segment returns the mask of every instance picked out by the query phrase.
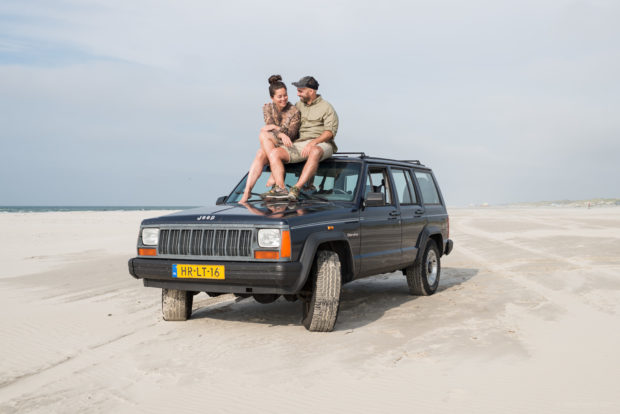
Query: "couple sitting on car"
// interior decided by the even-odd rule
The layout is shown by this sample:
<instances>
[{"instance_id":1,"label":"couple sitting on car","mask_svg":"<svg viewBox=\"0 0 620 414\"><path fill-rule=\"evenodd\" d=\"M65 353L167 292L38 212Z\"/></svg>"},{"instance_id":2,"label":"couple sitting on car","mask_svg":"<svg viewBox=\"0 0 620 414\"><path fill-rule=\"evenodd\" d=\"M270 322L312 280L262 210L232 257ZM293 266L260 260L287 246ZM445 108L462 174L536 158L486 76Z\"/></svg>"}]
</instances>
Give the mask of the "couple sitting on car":
<instances>
[{"instance_id":1,"label":"couple sitting on car","mask_svg":"<svg viewBox=\"0 0 620 414\"><path fill-rule=\"evenodd\" d=\"M288 101L287 89L280 75L274 75L269 78L269 91L272 101L263 106L265 125L259 133L260 147L250 168L241 202L248 201L251 191L266 164L271 166L271 175L266 186L272 186L271 190L260 196L267 200L285 200L296 201L304 185L311 186L310 178L314 176L320 161L332 156L338 150L334 140L338 127L338 117L333 107L317 93L319 84L312 76L306 76L292 83L296 88L300 101L293 105ZM297 163L307 161L297 182L289 191L285 187L284 180L285 172L284 163Z\"/></svg>"}]
</instances>

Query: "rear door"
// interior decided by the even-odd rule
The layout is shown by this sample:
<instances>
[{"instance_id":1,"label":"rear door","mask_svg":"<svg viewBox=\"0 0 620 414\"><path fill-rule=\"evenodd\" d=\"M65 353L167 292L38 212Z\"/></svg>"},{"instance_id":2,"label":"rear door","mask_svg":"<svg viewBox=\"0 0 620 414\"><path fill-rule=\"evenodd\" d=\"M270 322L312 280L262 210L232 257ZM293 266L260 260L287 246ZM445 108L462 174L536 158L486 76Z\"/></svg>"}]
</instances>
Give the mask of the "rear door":
<instances>
[{"instance_id":1,"label":"rear door","mask_svg":"<svg viewBox=\"0 0 620 414\"><path fill-rule=\"evenodd\" d=\"M365 190L364 195L370 192L382 192L385 197L385 203L381 206L366 207L361 210L360 217L361 247L360 252L361 272L360 276L364 276L386 272L394 269L395 264L401 263L401 214L395 199L388 167L381 165L368 165L367 169Z\"/></svg>"},{"instance_id":2,"label":"rear door","mask_svg":"<svg viewBox=\"0 0 620 414\"><path fill-rule=\"evenodd\" d=\"M444 202L432 171L415 169L415 177L422 201L428 228L433 231L441 232L445 243L448 236L448 218ZM438 246L441 251L444 246Z\"/></svg>"},{"instance_id":3,"label":"rear door","mask_svg":"<svg viewBox=\"0 0 620 414\"><path fill-rule=\"evenodd\" d=\"M395 190L396 195L399 202L401 215L401 240L402 258L404 263L410 264L414 262L417 254L417 240L426 223L426 218L423 216L425 211L415 191L412 174L410 169L395 167L391 167Z\"/></svg>"}]
</instances>

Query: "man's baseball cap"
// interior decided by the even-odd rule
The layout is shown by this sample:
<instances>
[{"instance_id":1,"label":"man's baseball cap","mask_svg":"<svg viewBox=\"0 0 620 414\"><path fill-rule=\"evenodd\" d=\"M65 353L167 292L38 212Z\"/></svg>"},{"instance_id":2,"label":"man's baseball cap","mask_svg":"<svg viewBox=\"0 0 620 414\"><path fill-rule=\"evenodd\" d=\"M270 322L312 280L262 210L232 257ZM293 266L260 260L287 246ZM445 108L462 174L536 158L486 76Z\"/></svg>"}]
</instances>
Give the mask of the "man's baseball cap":
<instances>
[{"instance_id":1,"label":"man's baseball cap","mask_svg":"<svg viewBox=\"0 0 620 414\"><path fill-rule=\"evenodd\" d=\"M310 88L316 90L318 90L319 84L314 77L310 76L306 76L301 78L298 82L292 82L292 86L293 85L298 88Z\"/></svg>"}]
</instances>

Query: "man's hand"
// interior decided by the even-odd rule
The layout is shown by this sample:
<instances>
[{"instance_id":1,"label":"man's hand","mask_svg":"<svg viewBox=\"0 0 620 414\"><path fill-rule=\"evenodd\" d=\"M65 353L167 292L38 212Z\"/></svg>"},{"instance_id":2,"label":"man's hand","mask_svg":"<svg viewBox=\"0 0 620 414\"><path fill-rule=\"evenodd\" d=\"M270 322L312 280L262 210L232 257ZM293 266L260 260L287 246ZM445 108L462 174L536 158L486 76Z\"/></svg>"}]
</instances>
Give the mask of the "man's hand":
<instances>
[{"instance_id":1,"label":"man's hand","mask_svg":"<svg viewBox=\"0 0 620 414\"><path fill-rule=\"evenodd\" d=\"M309 157L311 149L316 145L314 142L315 141L312 141L309 143L303 148L301 153L302 157L307 158Z\"/></svg>"}]
</instances>

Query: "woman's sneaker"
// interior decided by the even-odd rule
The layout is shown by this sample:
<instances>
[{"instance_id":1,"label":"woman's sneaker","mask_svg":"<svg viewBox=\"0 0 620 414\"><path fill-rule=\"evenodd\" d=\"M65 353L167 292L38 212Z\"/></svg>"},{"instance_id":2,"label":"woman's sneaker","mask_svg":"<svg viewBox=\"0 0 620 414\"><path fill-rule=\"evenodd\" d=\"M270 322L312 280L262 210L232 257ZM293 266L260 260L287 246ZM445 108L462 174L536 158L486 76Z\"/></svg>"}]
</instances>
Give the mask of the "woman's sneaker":
<instances>
[{"instance_id":1,"label":"woman's sneaker","mask_svg":"<svg viewBox=\"0 0 620 414\"><path fill-rule=\"evenodd\" d=\"M288 193L288 200L293 201L297 201L299 198L300 193L300 189L296 186L292 186L294 187L291 187Z\"/></svg>"},{"instance_id":2,"label":"woman's sneaker","mask_svg":"<svg viewBox=\"0 0 620 414\"><path fill-rule=\"evenodd\" d=\"M260 194L261 199L265 199L272 194L276 187L274 183L269 191Z\"/></svg>"},{"instance_id":3,"label":"woman's sneaker","mask_svg":"<svg viewBox=\"0 0 620 414\"><path fill-rule=\"evenodd\" d=\"M280 188L276 186L273 186L271 190L268 192L261 195L265 201L273 200L284 200L288 198L288 192L286 189Z\"/></svg>"}]
</instances>

